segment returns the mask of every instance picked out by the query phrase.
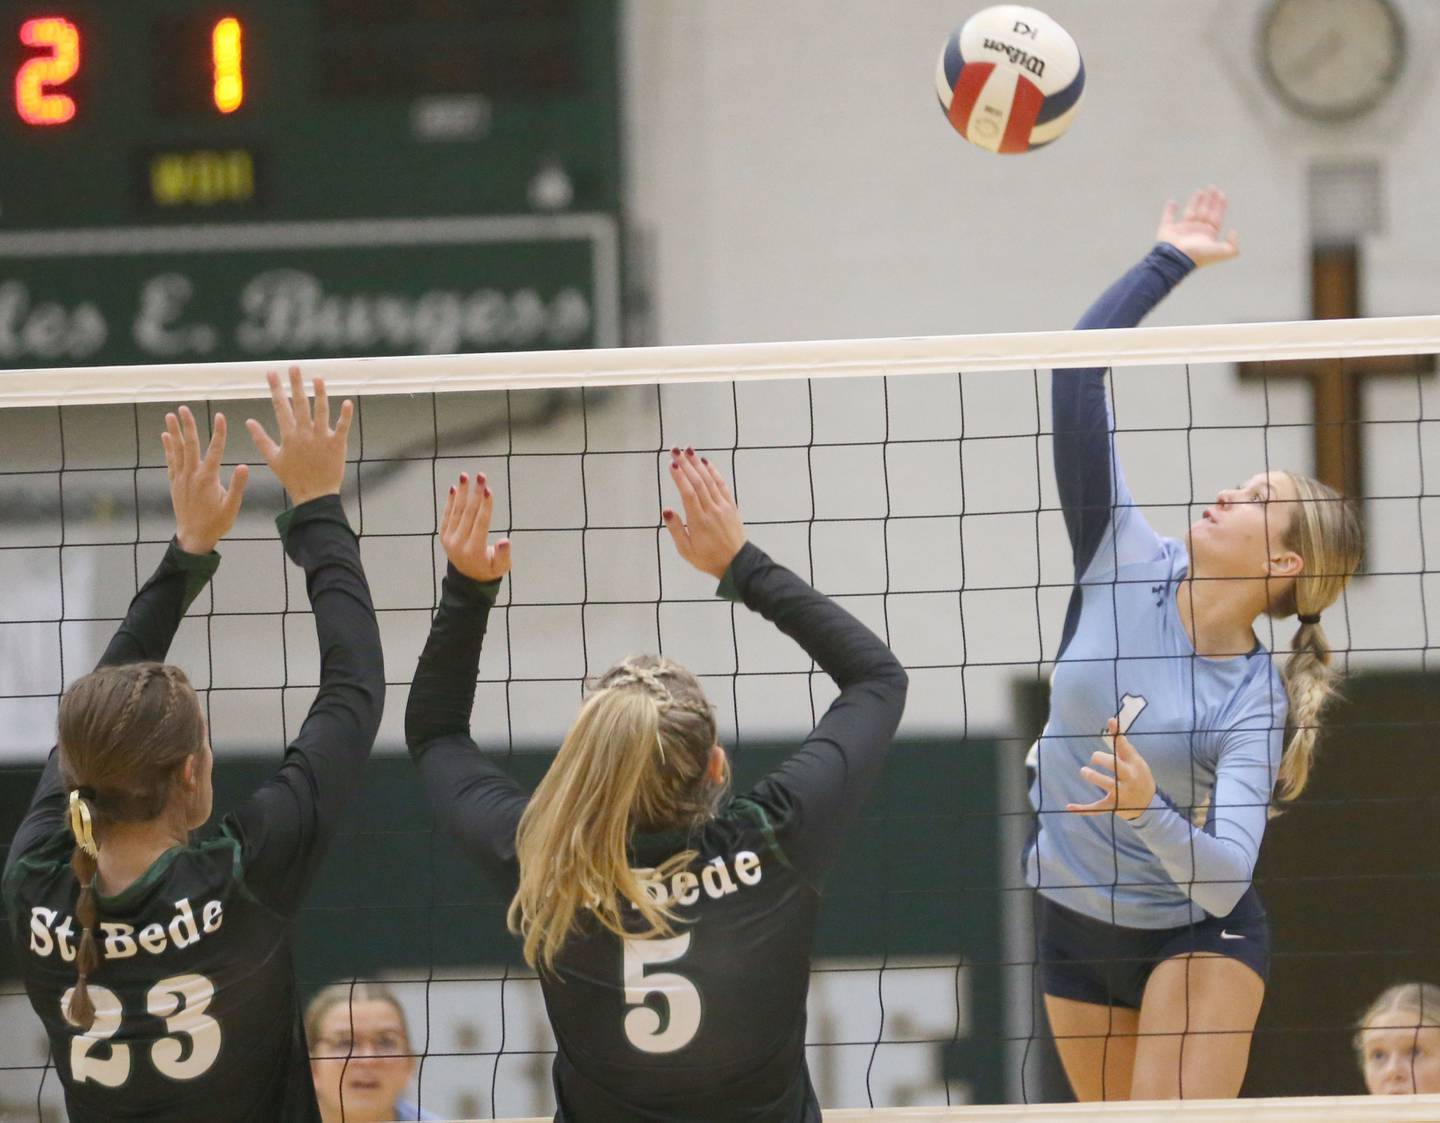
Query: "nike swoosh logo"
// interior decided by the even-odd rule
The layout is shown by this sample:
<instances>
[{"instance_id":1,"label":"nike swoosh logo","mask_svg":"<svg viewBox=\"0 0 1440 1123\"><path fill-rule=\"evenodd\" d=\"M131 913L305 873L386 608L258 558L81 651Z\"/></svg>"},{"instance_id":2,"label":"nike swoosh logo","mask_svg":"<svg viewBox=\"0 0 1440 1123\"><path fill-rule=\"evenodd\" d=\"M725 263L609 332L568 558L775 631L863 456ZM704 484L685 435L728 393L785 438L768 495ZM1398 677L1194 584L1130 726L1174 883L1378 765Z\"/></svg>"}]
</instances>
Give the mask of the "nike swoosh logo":
<instances>
[{"instance_id":1,"label":"nike swoosh logo","mask_svg":"<svg viewBox=\"0 0 1440 1123\"><path fill-rule=\"evenodd\" d=\"M1220 934L1222 939L1235 940L1245 939L1244 934L1233 934L1223 928Z\"/></svg>"}]
</instances>

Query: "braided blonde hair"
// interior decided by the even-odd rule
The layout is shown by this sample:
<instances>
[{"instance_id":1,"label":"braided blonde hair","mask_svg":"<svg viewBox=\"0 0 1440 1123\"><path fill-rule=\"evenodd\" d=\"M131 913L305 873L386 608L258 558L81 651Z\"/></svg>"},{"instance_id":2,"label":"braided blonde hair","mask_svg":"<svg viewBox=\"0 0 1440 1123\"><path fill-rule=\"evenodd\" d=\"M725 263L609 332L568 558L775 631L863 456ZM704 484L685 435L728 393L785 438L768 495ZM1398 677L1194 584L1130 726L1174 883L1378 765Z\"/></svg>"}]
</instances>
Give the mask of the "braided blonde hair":
<instances>
[{"instance_id":1,"label":"braided blonde hair","mask_svg":"<svg viewBox=\"0 0 1440 1123\"><path fill-rule=\"evenodd\" d=\"M647 938L671 935L672 911L652 898L630 865L629 846L633 834L699 826L714 815L726 787L707 781L711 749L717 740L714 713L695 677L681 666L658 656L631 656L602 675L585 698L575 722L520 820L516 841L521 880L506 917L511 930L522 937L525 960L548 971L585 909L606 929L618 935ZM693 861L695 851L686 849L669 857L654 874L662 879ZM638 912L642 925L626 924L626 910Z\"/></svg>"},{"instance_id":2,"label":"braided blonde hair","mask_svg":"<svg viewBox=\"0 0 1440 1123\"><path fill-rule=\"evenodd\" d=\"M1286 472L1298 495L1282 544L1305 560L1301 572L1267 610L1272 617L1301 616L1300 625L1292 640L1292 651L1281 671L1289 706L1288 726L1290 733L1277 774L1277 799L1284 802L1295 800L1305 787L1313 765L1322 712L1337 692L1339 674L1332 664L1332 650L1318 616L1338 599L1362 560L1363 535L1356 507L1337 491L1320 481Z\"/></svg>"}]
</instances>

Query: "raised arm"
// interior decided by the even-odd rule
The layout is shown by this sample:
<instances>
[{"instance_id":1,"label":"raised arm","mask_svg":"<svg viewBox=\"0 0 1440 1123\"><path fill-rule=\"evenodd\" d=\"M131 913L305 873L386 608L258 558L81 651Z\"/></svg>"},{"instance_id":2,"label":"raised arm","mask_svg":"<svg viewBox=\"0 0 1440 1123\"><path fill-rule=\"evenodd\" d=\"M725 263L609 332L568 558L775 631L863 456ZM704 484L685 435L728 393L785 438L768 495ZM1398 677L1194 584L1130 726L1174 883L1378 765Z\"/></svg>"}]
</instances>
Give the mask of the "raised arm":
<instances>
[{"instance_id":1,"label":"raised arm","mask_svg":"<svg viewBox=\"0 0 1440 1123\"><path fill-rule=\"evenodd\" d=\"M715 468L691 450L673 450L671 472L685 504L685 523L671 510L663 514L683 557L721 580L719 593L760 613L797 642L838 685L841 691L801 748L743 797L773 828L786 860L814 883L836 858L839 845L874 785L903 711L908 683L906 673L882 640L846 611L747 541L728 486Z\"/></svg>"},{"instance_id":2,"label":"raised arm","mask_svg":"<svg viewBox=\"0 0 1440 1123\"><path fill-rule=\"evenodd\" d=\"M449 559L440 602L414 676L405 717L406 743L419 773L431 810L440 829L507 895L514 892L519 877L514 837L529 797L512 778L482 754L469 732L481 648L489 616L510 563L510 543L503 539L491 546L488 539L494 496L482 474L472 481L462 474L458 486L451 488L440 526L440 538Z\"/></svg>"},{"instance_id":3,"label":"raised arm","mask_svg":"<svg viewBox=\"0 0 1440 1123\"><path fill-rule=\"evenodd\" d=\"M1102 368L1055 370L1052 375L1053 444L1057 486L1074 556L1076 579L1080 579L1096 560L1102 543L1110 536L1109 558L1098 562L1108 570L1131 554L1143 555L1151 551L1156 536L1136 513L1113 447L1113 426ZM1234 257L1238 252L1234 233L1221 237L1226 207L1224 193L1212 188L1194 193L1183 214L1173 202L1166 205L1152 251L1101 295L1076 325L1078 329L1134 327L1195 267Z\"/></svg>"},{"instance_id":4,"label":"raised arm","mask_svg":"<svg viewBox=\"0 0 1440 1123\"><path fill-rule=\"evenodd\" d=\"M240 508L249 472L243 464L233 470L228 488L220 483L220 468L228 432L223 414L216 414L208 447L202 455L196 422L188 407L183 406L166 416L166 430L161 436L177 530L154 573L135 595L124 618L101 657L97 666L164 660L184 614L217 569L220 559L214 548L233 525ZM51 748L29 808L12 841L5 868L61 827L64 817L64 793L57 749Z\"/></svg>"},{"instance_id":5,"label":"raised arm","mask_svg":"<svg viewBox=\"0 0 1440 1123\"><path fill-rule=\"evenodd\" d=\"M341 814L358 787L379 726L385 691L380 636L356 538L347 521L339 498L352 405L344 401L336 428L330 428L328 402L323 381L316 378L313 414L297 368L290 369L290 400L283 395L278 377L271 373L270 384L281 441L277 446L255 420L248 423L257 446L295 504L276 520L288 555L304 569L320 653L320 684L315 698L277 773L226 819L225 829L241 841L245 881L251 892L281 913L293 913L334 833Z\"/></svg>"}]
</instances>

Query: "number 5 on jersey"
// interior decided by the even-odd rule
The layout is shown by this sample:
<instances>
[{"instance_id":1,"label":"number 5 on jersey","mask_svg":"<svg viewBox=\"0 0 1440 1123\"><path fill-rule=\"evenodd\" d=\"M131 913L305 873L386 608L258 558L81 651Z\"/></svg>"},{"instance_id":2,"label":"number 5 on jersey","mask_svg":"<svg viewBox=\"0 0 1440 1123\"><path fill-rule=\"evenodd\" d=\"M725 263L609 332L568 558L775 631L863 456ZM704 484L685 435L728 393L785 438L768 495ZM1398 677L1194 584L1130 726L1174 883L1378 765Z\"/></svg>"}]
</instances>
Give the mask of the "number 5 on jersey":
<instances>
[{"instance_id":1,"label":"number 5 on jersey","mask_svg":"<svg viewBox=\"0 0 1440 1123\"><path fill-rule=\"evenodd\" d=\"M649 966L674 962L682 958L689 948L692 933L688 932L667 939L627 939L623 940L625 1001L632 1008L625 1014L624 1027L628 1041L637 1049L648 1054L663 1054L680 1050L692 1040L699 1028L702 1014L701 996L694 984L684 976L671 972L646 973ZM645 1002L650 995L658 995L664 1002L668 1016L664 1017Z\"/></svg>"},{"instance_id":2,"label":"number 5 on jersey","mask_svg":"<svg viewBox=\"0 0 1440 1123\"><path fill-rule=\"evenodd\" d=\"M221 1032L219 1023L204 1013L214 994L213 984L202 975L184 973L158 981L146 995L147 1013L163 1019L170 1034L152 1043L149 1056L158 1073L172 1080L188 1080L203 1074L214 1062L220 1052ZM124 1013L119 997L108 988L91 984L88 989L95 1009L95 1019L90 1029L72 1038L70 1060L72 1079L77 1082L92 1081L107 1087L123 1087L131 1073L131 1046L120 1042L111 1043L109 1057L91 1056L97 1046L113 1037L120 1030ZM62 1017L68 1006L74 988L69 988L61 998ZM179 1036L190 1038L188 1057Z\"/></svg>"}]
</instances>

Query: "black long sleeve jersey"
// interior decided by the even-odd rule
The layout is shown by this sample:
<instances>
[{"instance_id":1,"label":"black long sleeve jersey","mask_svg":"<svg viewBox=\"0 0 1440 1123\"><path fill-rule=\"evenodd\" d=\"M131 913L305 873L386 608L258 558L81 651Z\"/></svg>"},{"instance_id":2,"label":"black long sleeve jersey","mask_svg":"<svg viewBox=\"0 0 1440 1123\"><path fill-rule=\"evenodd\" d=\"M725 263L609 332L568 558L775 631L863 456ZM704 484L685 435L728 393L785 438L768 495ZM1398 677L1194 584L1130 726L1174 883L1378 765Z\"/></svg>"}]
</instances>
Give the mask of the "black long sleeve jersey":
<instances>
[{"instance_id":1,"label":"black long sleeve jersey","mask_svg":"<svg viewBox=\"0 0 1440 1123\"><path fill-rule=\"evenodd\" d=\"M98 896L100 965L89 984L97 1015L91 1030L79 1034L61 1013L76 976L74 961L80 933L73 914L79 890L68 865L73 848L57 754L53 749L7 860L2 888L23 979L32 1006L45 1025L71 1120L259 1121L319 1120L293 974L291 923L345 805L356 788L378 728L384 693L380 638L356 540L335 495L305 503L279 519L287 554L304 568L318 635L321 663L319 691L278 772L208 835L167 851L135 882L114 897ZM100 664L164 659L184 612L214 571L219 558L185 555L173 543L153 576L137 594Z\"/></svg>"},{"instance_id":2,"label":"black long sleeve jersey","mask_svg":"<svg viewBox=\"0 0 1440 1123\"><path fill-rule=\"evenodd\" d=\"M701 829L633 839L634 868L650 871L684 848L698 851L692 866L662 883L651 877L648 890L675 908L680 920L670 939L619 939L597 924L582 924L562 948L554 974L542 973L542 989L559 1047L553 1071L558 1121L809 1121L821 1118L803 1052L810 957L820 897L818 884L875 781L903 710L907 675L882 641L847 612L749 543L732 562L719 593L760 613L797 641L840 688L840 693L798 752ZM407 741L440 826L504 893L513 895L519 881L514 837L529 796L479 750L468 733L482 637L499 585L473 582L451 568L413 685L406 720Z\"/></svg>"}]
</instances>

